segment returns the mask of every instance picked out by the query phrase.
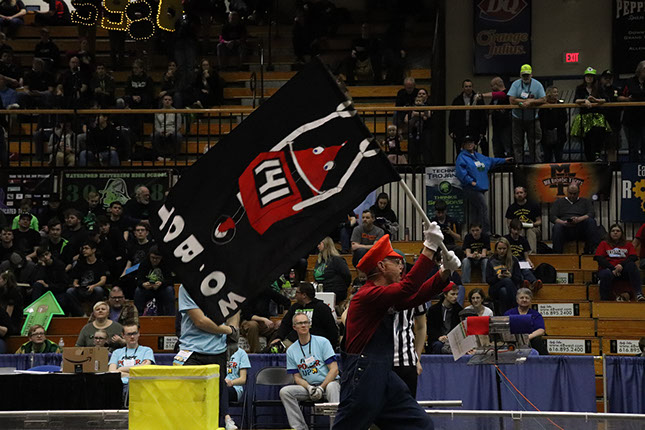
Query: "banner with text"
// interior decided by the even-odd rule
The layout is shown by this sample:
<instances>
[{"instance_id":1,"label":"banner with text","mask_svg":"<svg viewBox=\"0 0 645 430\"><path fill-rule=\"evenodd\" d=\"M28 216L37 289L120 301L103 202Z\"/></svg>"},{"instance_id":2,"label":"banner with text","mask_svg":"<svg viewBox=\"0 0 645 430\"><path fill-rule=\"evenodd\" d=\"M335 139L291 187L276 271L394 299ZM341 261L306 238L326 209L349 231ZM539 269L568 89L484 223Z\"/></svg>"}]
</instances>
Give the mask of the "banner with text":
<instances>
[{"instance_id":1,"label":"banner with text","mask_svg":"<svg viewBox=\"0 0 645 430\"><path fill-rule=\"evenodd\" d=\"M645 55L645 9L643 1L613 0L613 61L614 73L621 74L633 74L637 66L638 62L642 60Z\"/></svg>"},{"instance_id":2,"label":"banner with text","mask_svg":"<svg viewBox=\"0 0 645 430\"><path fill-rule=\"evenodd\" d=\"M432 219L434 216L434 205L436 201L441 200L445 201L447 208L447 215L455 221L459 223L465 222L464 207L464 197L460 182L456 176L454 166L445 166L443 167L430 167L426 168L426 210L428 217Z\"/></svg>"},{"instance_id":3,"label":"banner with text","mask_svg":"<svg viewBox=\"0 0 645 430\"><path fill-rule=\"evenodd\" d=\"M146 171L86 171L66 171L62 173L62 201L69 205L76 206L79 201L87 199L87 195L91 192L98 192L100 196L100 202L106 209L114 201L119 201L124 205L129 199L134 198L134 190L142 184L149 188L152 202L158 202L164 200L164 193L169 189L171 174L169 170Z\"/></svg>"},{"instance_id":4,"label":"banner with text","mask_svg":"<svg viewBox=\"0 0 645 430\"><path fill-rule=\"evenodd\" d=\"M518 75L521 65L531 62L531 0L474 0L474 61L476 74L507 74Z\"/></svg>"},{"instance_id":5,"label":"banner with text","mask_svg":"<svg viewBox=\"0 0 645 430\"><path fill-rule=\"evenodd\" d=\"M579 185L581 197L593 200L608 200L611 188L612 177L610 168L607 164L585 163L565 163L561 164L548 164L520 165L515 169L514 178L514 185L526 187L529 199L540 203L551 203L560 198L566 197L566 191L568 186L573 183Z\"/></svg>"},{"instance_id":6,"label":"banner with text","mask_svg":"<svg viewBox=\"0 0 645 430\"><path fill-rule=\"evenodd\" d=\"M645 164L635 163L623 163L621 167L621 214L620 219L624 222L630 222L641 223L645 222Z\"/></svg>"},{"instance_id":7,"label":"banner with text","mask_svg":"<svg viewBox=\"0 0 645 430\"><path fill-rule=\"evenodd\" d=\"M19 210L20 201L23 199L31 199L32 203L32 207L34 211L39 211L42 207L46 206L53 189L56 176L49 173L16 173L10 171L6 177L6 182L0 186L0 210L10 217L17 214Z\"/></svg>"}]
</instances>

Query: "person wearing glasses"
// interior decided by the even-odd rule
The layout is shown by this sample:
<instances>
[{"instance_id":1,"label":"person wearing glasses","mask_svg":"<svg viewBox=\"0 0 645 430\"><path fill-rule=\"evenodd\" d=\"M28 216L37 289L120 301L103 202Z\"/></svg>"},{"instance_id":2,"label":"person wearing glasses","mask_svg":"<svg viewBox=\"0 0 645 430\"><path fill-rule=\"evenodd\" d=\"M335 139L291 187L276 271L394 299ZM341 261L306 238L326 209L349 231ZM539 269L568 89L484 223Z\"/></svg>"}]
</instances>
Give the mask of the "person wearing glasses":
<instances>
[{"instance_id":1,"label":"person wearing glasses","mask_svg":"<svg viewBox=\"0 0 645 430\"><path fill-rule=\"evenodd\" d=\"M57 344L51 341L46 338L46 332L43 326L38 324L36 324L29 327L28 334L29 341L20 346L20 347L16 352L16 354L43 353L62 353L62 348Z\"/></svg>"},{"instance_id":2,"label":"person wearing glasses","mask_svg":"<svg viewBox=\"0 0 645 430\"><path fill-rule=\"evenodd\" d=\"M93 343L95 347L105 347L109 348L108 343L108 335L106 331L104 330L97 330L94 335L93 339Z\"/></svg>"},{"instance_id":3,"label":"person wearing glasses","mask_svg":"<svg viewBox=\"0 0 645 430\"><path fill-rule=\"evenodd\" d=\"M329 340L323 337L310 334L311 321L305 312L295 313L292 319L292 327L297 333L298 339L288 348L286 354L287 360L286 371L294 376L295 385L284 386L280 391L280 397L285 409L290 427L297 430L304 430L308 428L299 405L299 401L330 402L339 402L340 396L339 371L335 353ZM330 420L330 429L334 421Z\"/></svg>"},{"instance_id":4,"label":"person wearing glasses","mask_svg":"<svg viewBox=\"0 0 645 430\"><path fill-rule=\"evenodd\" d=\"M123 326L122 334L127 346L115 350L110 357L108 369L111 372L119 372L124 386L124 404L127 404L127 400L129 377L129 372L132 367L154 364L154 354L152 349L148 347L139 345L140 331L139 323L129 323Z\"/></svg>"}]
</instances>

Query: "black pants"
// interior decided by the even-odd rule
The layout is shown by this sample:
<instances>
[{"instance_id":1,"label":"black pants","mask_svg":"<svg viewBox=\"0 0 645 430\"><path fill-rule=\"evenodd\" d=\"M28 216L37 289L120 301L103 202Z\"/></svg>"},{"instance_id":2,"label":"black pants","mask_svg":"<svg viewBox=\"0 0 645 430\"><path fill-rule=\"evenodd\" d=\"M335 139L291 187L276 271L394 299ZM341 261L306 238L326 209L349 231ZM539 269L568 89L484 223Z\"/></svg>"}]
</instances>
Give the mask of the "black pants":
<instances>
[{"instance_id":1,"label":"black pants","mask_svg":"<svg viewBox=\"0 0 645 430\"><path fill-rule=\"evenodd\" d=\"M224 418L228 410L228 388L225 382L227 367L227 353L225 351L219 354L204 354L193 352L183 365L204 365L215 364L220 366L219 371L220 375L219 380L219 423L220 427L225 427L225 420Z\"/></svg>"},{"instance_id":2,"label":"black pants","mask_svg":"<svg viewBox=\"0 0 645 430\"><path fill-rule=\"evenodd\" d=\"M416 399L418 378L416 366L394 366L393 370L403 381L408 387L412 396L412 397Z\"/></svg>"}]
</instances>

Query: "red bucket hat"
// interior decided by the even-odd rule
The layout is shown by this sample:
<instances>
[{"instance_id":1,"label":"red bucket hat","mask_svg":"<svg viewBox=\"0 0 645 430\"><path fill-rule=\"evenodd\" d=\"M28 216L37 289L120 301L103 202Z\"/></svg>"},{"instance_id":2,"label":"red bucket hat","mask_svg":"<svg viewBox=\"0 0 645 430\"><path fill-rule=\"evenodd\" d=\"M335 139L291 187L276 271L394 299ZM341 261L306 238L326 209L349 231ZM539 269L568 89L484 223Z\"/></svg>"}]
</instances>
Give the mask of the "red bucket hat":
<instances>
[{"instance_id":1,"label":"red bucket hat","mask_svg":"<svg viewBox=\"0 0 645 430\"><path fill-rule=\"evenodd\" d=\"M377 263L383 260L387 257L402 259L401 255L394 251L390 242L390 236L386 234L375 243L361 259L356 268L362 272L367 273L371 272L376 267Z\"/></svg>"}]
</instances>

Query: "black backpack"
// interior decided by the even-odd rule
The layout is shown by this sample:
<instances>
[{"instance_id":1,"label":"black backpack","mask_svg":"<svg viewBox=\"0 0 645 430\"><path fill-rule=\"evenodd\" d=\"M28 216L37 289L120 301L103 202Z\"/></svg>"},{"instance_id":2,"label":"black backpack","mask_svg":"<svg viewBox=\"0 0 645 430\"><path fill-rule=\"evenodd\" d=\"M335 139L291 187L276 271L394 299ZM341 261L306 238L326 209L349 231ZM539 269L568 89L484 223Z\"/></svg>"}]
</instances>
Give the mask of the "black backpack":
<instances>
[{"instance_id":1,"label":"black backpack","mask_svg":"<svg viewBox=\"0 0 645 430\"><path fill-rule=\"evenodd\" d=\"M551 265L547 263L540 263L534 271L536 278L540 280L546 284L551 284L556 283L557 273L555 268Z\"/></svg>"}]
</instances>

